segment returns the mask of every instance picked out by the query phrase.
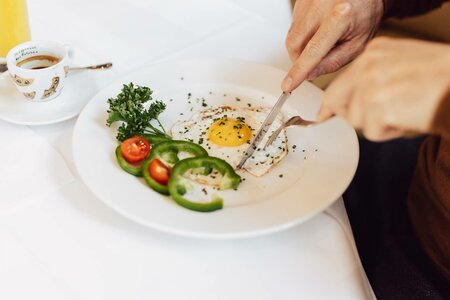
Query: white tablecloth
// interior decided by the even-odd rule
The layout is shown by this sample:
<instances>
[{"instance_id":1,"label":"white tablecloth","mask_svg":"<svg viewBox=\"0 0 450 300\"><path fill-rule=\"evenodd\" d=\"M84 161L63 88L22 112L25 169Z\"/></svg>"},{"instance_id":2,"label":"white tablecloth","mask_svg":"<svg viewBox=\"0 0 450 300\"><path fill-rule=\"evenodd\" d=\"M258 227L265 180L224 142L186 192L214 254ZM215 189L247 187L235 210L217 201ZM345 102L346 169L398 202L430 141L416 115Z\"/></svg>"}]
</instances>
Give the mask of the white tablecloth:
<instances>
[{"instance_id":1,"label":"white tablecloth","mask_svg":"<svg viewBox=\"0 0 450 300\"><path fill-rule=\"evenodd\" d=\"M68 175L57 182L59 189L50 189L38 197L29 197L13 210L0 215L0 299L282 299L369 299L371 295L355 249L352 235L341 199L329 209L306 223L283 232L262 237L236 241L219 241L197 240L168 235L145 228L118 215L95 198L79 179L72 159L71 140L75 119L57 124L30 128L32 133L40 136L61 155L74 179ZM169 0L77 0L28 0L33 38L58 41L71 44L83 52L81 64L86 63L114 61L114 69L104 74L97 84L99 89L128 72L160 60L189 57L239 58L287 69L290 64L284 48L284 36L290 23L290 6L288 0Z\"/></svg>"}]
</instances>

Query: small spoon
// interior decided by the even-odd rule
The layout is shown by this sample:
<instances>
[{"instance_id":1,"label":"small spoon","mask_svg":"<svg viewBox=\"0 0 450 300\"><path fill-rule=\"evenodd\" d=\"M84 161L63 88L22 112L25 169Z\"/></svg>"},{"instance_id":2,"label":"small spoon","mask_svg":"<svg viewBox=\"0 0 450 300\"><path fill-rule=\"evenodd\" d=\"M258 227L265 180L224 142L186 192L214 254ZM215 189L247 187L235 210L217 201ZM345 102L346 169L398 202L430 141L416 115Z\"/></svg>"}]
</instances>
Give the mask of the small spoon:
<instances>
[{"instance_id":1,"label":"small spoon","mask_svg":"<svg viewBox=\"0 0 450 300\"><path fill-rule=\"evenodd\" d=\"M107 63L96 65L81 67L71 67L70 66L69 71L88 70L105 70L110 68L114 65L113 64L109 62Z\"/></svg>"},{"instance_id":2,"label":"small spoon","mask_svg":"<svg viewBox=\"0 0 450 300\"><path fill-rule=\"evenodd\" d=\"M273 143L274 139L275 140L282 130L288 127L296 125L299 126L305 126L307 127L316 124L318 122L305 120L299 116L295 116L293 117L292 117L278 128L276 131L274 131L267 141L264 147L264 149L268 146Z\"/></svg>"},{"instance_id":3,"label":"small spoon","mask_svg":"<svg viewBox=\"0 0 450 300\"><path fill-rule=\"evenodd\" d=\"M69 71L89 70L105 70L110 68L114 65L113 64L109 62L103 64L87 66L83 67L69 67ZM7 69L6 63L1 62L0 65L0 73L5 72Z\"/></svg>"}]
</instances>

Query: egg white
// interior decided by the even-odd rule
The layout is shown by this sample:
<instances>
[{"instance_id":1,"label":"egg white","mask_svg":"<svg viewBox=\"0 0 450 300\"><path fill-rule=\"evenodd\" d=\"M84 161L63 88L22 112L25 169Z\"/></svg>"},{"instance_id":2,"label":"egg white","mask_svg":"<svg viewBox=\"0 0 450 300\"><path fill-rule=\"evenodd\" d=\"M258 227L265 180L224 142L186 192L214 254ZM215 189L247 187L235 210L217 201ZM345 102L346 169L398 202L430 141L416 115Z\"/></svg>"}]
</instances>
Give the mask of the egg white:
<instances>
[{"instance_id":1,"label":"egg white","mask_svg":"<svg viewBox=\"0 0 450 300\"><path fill-rule=\"evenodd\" d=\"M190 120L180 121L174 124L171 130L171 134L174 139L187 140L201 145L207 150L210 156L218 157L226 161L235 168L239 163L252 140L264 121L270 110L269 108L258 107L250 108L232 108L228 106L222 106L200 110L192 116ZM284 129L271 145L264 149L263 146L272 133L283 124L283 116L279 114L259 146L250 158L246 162L243 169L255 176L261 176L265 174L275 165L282 160L284 156L288 153L288 143L286 134ZM252 136L248 142L238 146L228 147L215 144L208 139L208 130L217 118L225 118L245 118L245 122L252 132Z\"/></svg>"}]
</instances>

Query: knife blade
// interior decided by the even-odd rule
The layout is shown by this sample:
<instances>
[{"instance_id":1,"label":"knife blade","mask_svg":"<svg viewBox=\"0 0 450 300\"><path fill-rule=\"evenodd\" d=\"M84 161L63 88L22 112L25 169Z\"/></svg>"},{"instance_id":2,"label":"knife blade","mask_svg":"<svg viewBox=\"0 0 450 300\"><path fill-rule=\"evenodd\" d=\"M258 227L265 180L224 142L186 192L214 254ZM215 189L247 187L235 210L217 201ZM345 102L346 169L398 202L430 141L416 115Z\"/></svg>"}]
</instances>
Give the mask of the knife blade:
<instances>
[{"instance_id":1,"label":"knife blade","mask_svg":"<svg viewBox=\"0 0 450 300\"><path fill-rule=\"evenodd\" d=\"M270 127L281 109L281 108L288 98L290 97L291 93L283 92L280 96L275 104L267 116L258 132L250 145L244 153L244 157L241 160L237 166L237 169L241 169L250 156L251 157L254 152L267 133Z\"/></svg>"}]
</instances>

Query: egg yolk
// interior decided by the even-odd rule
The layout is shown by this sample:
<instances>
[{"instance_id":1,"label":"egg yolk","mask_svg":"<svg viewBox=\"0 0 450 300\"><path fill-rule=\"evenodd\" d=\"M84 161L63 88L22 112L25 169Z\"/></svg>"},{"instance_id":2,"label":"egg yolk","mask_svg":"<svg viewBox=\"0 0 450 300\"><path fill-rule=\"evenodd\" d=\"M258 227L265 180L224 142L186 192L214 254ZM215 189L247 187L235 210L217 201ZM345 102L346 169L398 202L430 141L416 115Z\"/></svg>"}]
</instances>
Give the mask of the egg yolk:
<instances>
[{"instance_id":1,"label":"egg yolk","mask_svg":"<svg viewBox=\"0 0 450 300\"><path fill-rule=\"evenodd\" d=\"M251 137L251 131L247 124L245 124L243 118L234 119L232 118L221 118L213 123L209 128L208 133L208 137L211 142L217 145L222 146L230 147L239 146L248 142Z\"/></svg>"}]
</instances>

